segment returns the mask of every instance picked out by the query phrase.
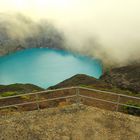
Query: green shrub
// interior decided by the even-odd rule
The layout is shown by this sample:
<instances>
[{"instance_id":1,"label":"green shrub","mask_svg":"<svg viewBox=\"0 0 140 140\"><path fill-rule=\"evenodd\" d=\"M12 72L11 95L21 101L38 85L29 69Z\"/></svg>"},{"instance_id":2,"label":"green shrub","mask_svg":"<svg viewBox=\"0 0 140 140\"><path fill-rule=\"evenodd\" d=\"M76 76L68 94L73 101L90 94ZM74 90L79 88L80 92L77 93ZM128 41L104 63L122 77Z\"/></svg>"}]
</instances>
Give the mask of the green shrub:
<instances>
[{"instance_id":1,"label":"green shrub","mask_svg":"<svg viewBox=\"0 0 140 140\"><path fill-rule=\"evenodd\" d=\"M24 95L20 97L21 99L28 100L30 99L30 96L26 95Z\"/></svg>"},{"instance_id":2,"label":"green shrub","mask_svg":"<svg viewBox=\"0 0 140 140\"><path fill-rule=\"evenodd\" d=\"M127 105L135 106L133 107L125 106L123 107L125 111L129 114L134 115L138 115L139 117L140 113L140 109L138 108L133 108L136 107L140 107L140 104L136 103L135 103L131 101L132 102L128 102Z\"/></svg>"},{"instance_id":3,"label":"green shrub","mask_svg":"<svg viewBox=\"0 0 140 140\"><path fill-rule=\"evenodd\" d=\"M10 92L5 92L1 94L1 97L5 97L17 95L19 94L16 92L12 92L8 91Z\"/></svg>"}]
</instances>

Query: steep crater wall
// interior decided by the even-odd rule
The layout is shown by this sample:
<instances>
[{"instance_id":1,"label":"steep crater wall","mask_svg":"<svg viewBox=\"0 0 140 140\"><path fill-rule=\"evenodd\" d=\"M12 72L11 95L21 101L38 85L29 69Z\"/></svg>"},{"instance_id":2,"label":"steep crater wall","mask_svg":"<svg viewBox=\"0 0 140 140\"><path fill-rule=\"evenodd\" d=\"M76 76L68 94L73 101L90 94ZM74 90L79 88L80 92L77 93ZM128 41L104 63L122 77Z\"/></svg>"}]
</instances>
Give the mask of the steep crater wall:
<instances>
[{"instance_id":1,"label":"steep crater wall","mask_svg":"<svg viewBox=\"0 0 140 140\"><path fill-rule=\"evenodd\" d=\"M37 22L35 22L21 15L10 15L0 14L0 20L1 18L0 25L0 56L8 54L15 51L30 48L38 48L42 47L59 48L65 48L63 47L64 43L64 38L63 34L56 29L53 25L45 21Z\"/></svg>"}]
</instances>

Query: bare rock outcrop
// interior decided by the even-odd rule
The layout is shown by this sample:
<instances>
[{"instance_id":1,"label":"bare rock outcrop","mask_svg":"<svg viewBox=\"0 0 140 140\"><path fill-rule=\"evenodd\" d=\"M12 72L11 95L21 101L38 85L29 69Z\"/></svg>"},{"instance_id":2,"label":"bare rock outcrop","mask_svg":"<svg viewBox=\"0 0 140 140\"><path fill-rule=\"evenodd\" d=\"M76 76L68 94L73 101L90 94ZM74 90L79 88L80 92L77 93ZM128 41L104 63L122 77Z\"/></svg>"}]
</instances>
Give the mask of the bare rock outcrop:
<instances>
[{"instance_id":1,"label":"bare rock outcrop","mask_svg":"<svg viewBox=\"0 0 140 140\"><path fill-rule=\"evenodd\" d=\"M100 79L107 83L117 87L123 89L129 90L136 93L140 93L140 64L132 64L134 65L123 66L125 67L115 68L110 70L102 75Z\"/></svg>"}]
</instances>

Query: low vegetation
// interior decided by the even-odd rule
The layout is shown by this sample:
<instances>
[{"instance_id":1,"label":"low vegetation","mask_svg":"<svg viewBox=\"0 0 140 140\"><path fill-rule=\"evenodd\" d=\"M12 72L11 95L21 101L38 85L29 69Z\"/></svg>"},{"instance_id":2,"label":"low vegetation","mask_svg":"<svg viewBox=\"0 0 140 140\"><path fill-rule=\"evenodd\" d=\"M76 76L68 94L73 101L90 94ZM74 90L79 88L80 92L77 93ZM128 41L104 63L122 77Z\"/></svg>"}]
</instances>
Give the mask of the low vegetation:
<instances>
[{"instance_id":1,"label":"low vegetation","mask_svg":"<svg viewBox=\"0 0 140 140\"><path fill-rule=\"evenodd\" d=\"M140 107L140 103L138 104L139 103L135 103L131 101L127 103L127 105L134 106L134 107L124 106L123 109L124 107L124 111L125 111L129 114L133 115L137 115L140 116L140 109L139 110ZM136 108L134 108L135 106ZM137 108L138 106L139 108Z\"/></svg>"},{"instance_id":2,"label":"low vegetation","mask_svg":"<svg viewBox=\"0 0 140 140\"><path fill-rule=\"evenodd\" d=\"M10 92L5 92L1 94L0 93L0 97L5 97L17 95L20 93L16 92L8 91Z\"/></svg>"},{"instance_id":3,"label":"low vegetation","mask_svg":"<svg viewBox=\"0 0 140 140\"><path fill-rule=\"evenodd\" d=\"M0 97L4 97L13 96L15 95L27 93L40 91L44 90L44 89L35 85L31 84L13 84L9 85L0 85Z\"/></svg>"}]
</instances>

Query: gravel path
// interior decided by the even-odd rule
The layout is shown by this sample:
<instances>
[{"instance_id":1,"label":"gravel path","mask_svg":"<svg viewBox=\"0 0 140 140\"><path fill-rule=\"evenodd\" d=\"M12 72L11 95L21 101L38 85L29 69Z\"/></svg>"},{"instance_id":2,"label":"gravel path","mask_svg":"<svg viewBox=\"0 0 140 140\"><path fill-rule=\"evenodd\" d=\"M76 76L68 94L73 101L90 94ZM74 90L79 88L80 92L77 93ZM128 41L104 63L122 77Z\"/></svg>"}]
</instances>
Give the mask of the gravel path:
<instances>
[{"instance_id":1,"label":"gravel path","mask_svg":"<svg viewBox=\"0 0 140 140\"><path fill-rule=\"evenodd\" d=\"M74 105L70 106L51 109L47 109L39 111L26 112L22 113L17 113L12 115L6 116L0 116L0 140L140 140L140 117L136 117L120 113L103 110L97 108L89 107L82 105L78 108Z\"/></svg>"}]
</instances>

